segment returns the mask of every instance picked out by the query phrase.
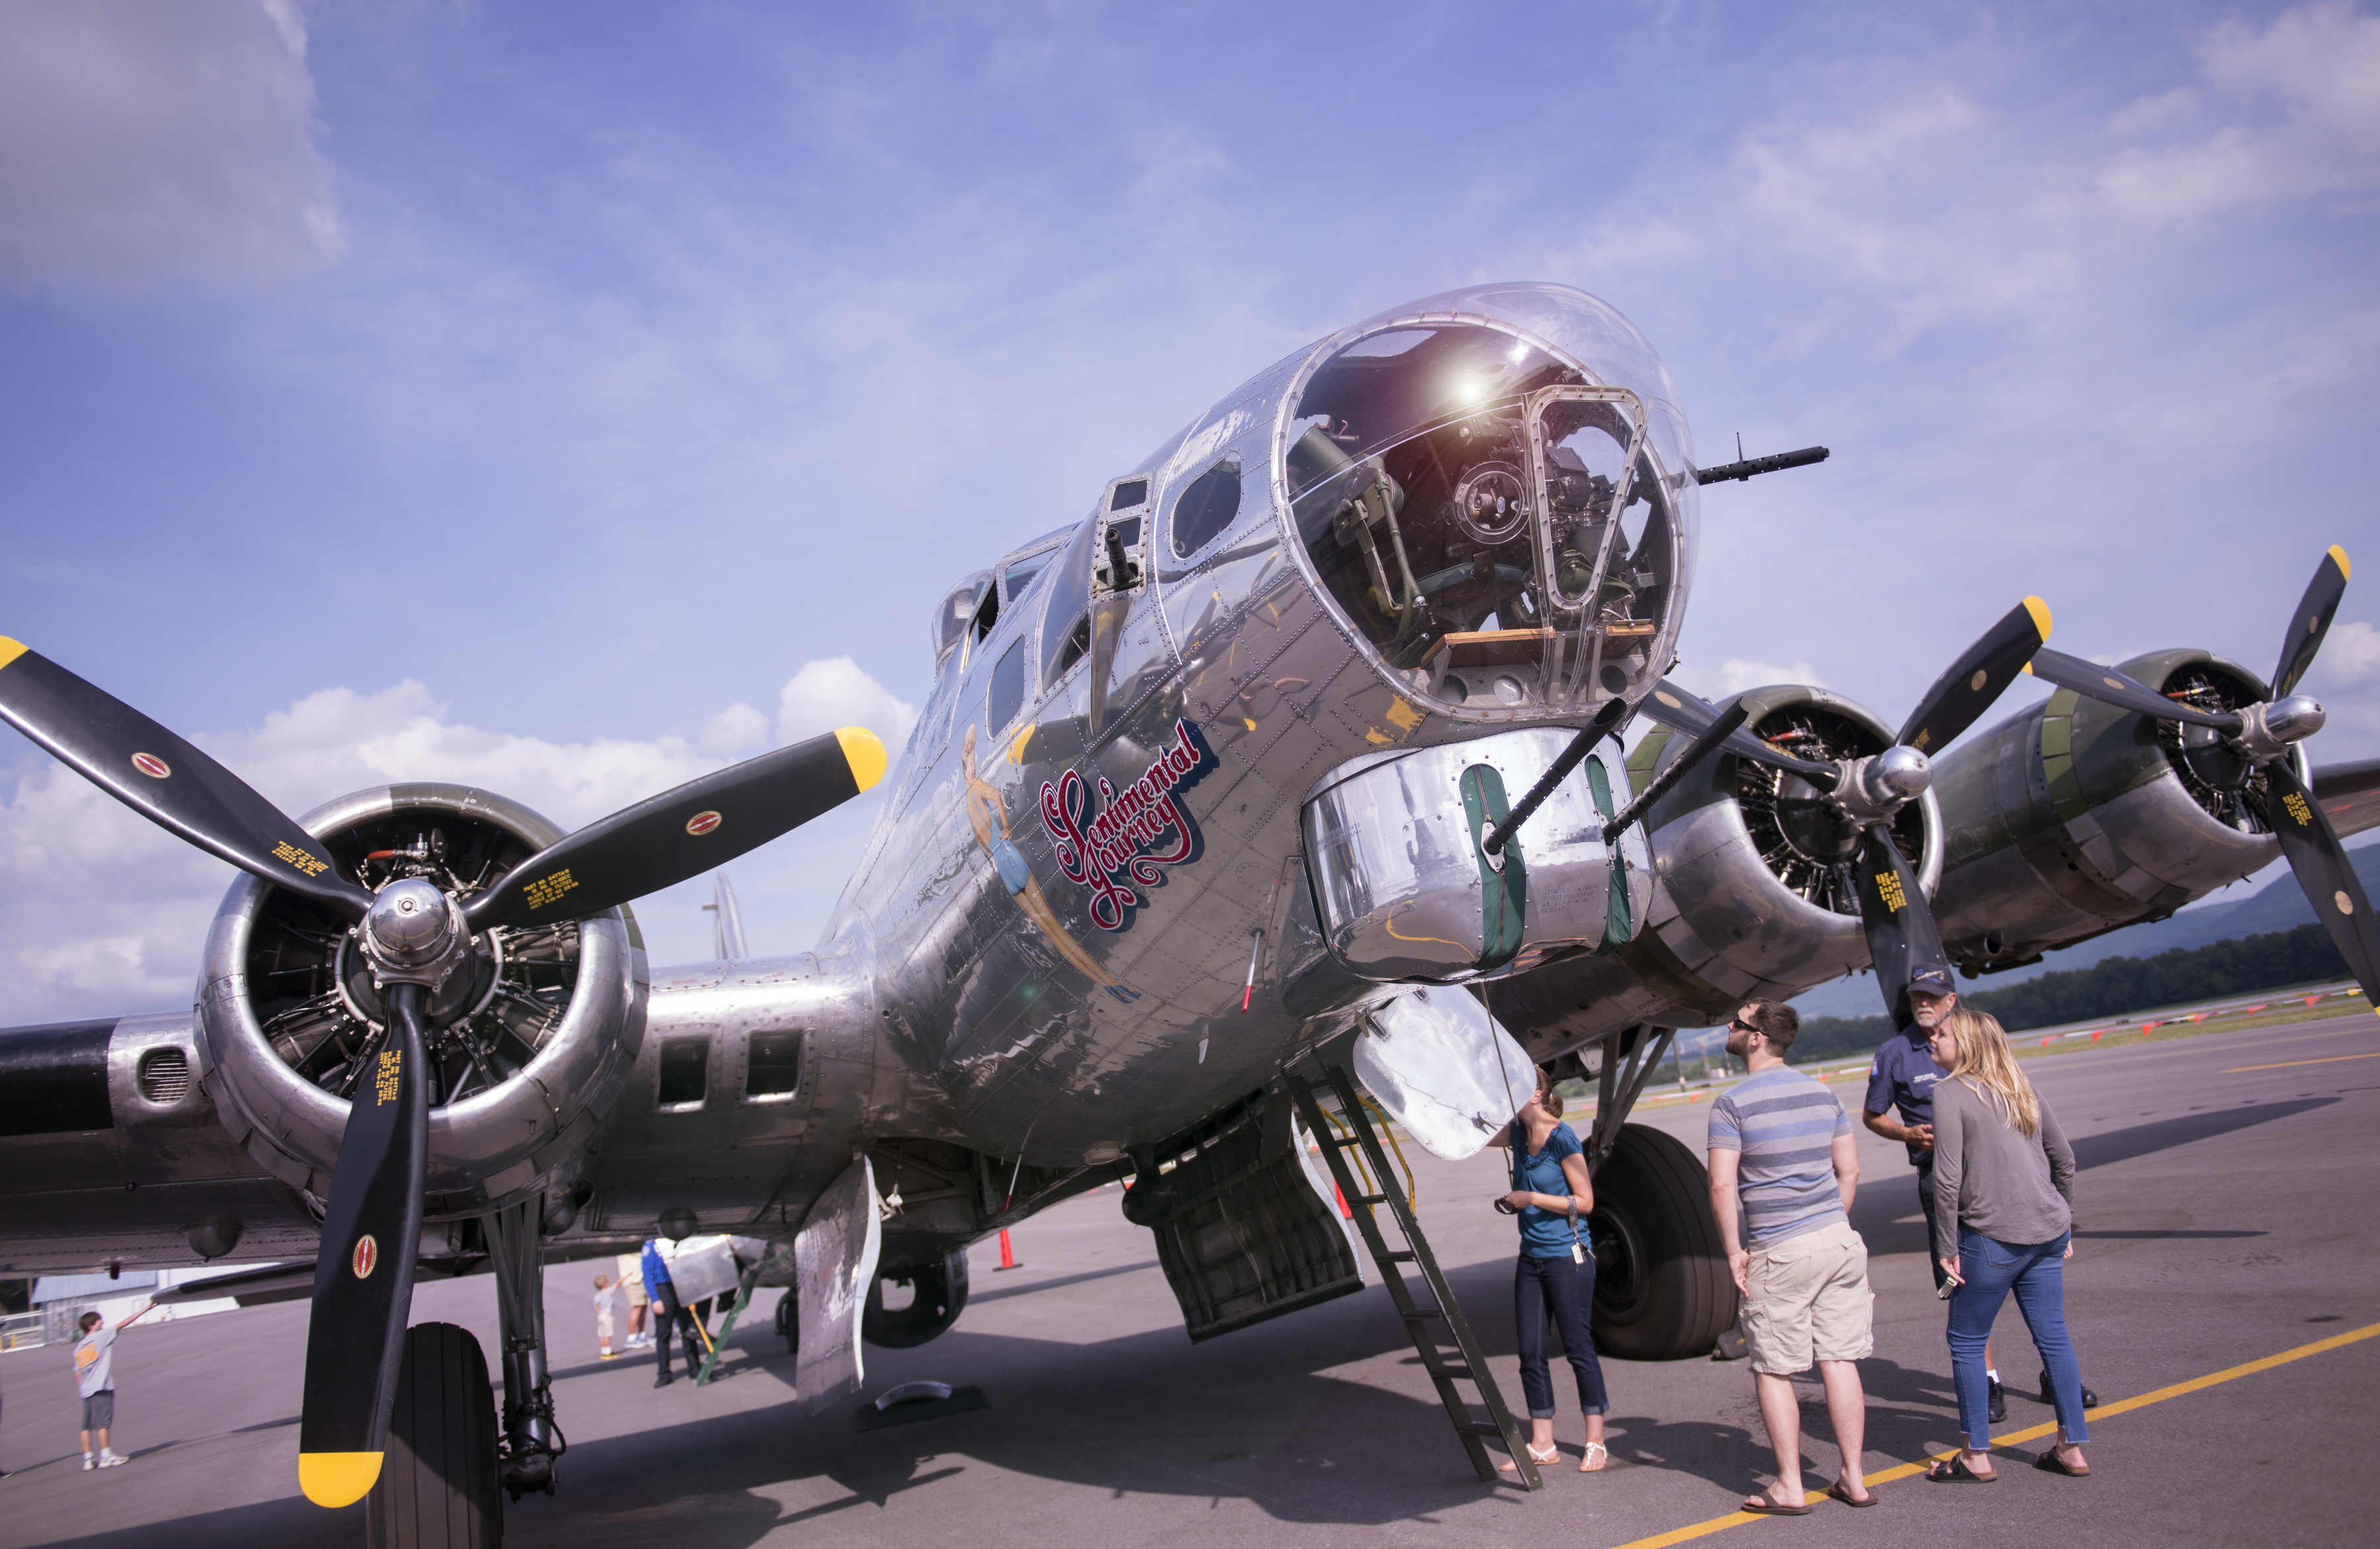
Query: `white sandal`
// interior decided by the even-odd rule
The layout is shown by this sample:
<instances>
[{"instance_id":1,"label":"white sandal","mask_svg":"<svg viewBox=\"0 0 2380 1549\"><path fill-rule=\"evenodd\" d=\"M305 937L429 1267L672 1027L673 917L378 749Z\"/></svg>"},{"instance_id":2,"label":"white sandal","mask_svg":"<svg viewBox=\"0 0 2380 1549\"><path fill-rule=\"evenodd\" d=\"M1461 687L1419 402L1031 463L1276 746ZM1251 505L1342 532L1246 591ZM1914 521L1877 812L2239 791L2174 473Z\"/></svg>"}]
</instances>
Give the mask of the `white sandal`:
<instances>
[{"instance_id":1,"label":"white sandal","mask_svg":"<svg viewBox=\"0 0 2380 1549\"><path fill-rule=\"evenodd\" d=\"M1608 1446L1602 1442L1591 1441L1586 1444L1579 1471L1600 1471L1604 1464L1597 1461L1597 1455L1601 1454L1604 1461L1608 1462L1609 1454Z\"/></svg>"},{"instance_id":2,"label":"white sandal","mask_svg":"<svg viewBox=\"0 0 2380 1549\"><path fill-rule=\"evenodd\" d=\"M1535 1445L1524 1443L1524 1449L1531 1462L1540 1468L1550 1467L1560 1461L1560 1455L1558 1444L1548 1446L1542 1456ZM1517 1471L1517 1463L1509 1459L1500 1466L1500 1471Z\"/></svg>"}]
</instances>

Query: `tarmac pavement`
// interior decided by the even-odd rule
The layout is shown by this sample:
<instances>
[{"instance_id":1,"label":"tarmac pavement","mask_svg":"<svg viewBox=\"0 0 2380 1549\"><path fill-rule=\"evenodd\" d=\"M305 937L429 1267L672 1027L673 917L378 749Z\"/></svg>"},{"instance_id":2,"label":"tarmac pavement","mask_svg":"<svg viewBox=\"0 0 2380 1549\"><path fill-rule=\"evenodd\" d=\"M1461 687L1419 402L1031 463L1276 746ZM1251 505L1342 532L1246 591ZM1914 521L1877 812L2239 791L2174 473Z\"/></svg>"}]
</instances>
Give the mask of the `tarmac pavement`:
<instances>
[{"instance_id":1,"label":"tarmac pavement","mask_svg":"<svg viewBox=\"0 0 2380 1549\"><path fill-rule=\"evenodd\" d=\"M1606 1361L1612 1466L1594 1476L1575 1472L1580 1426L1558 1369L1565 1460L1540 1494L1478 1483L1379 1288L1196 1346L1187 1341L1147 1233L1125 1223L1112 1188L1045 1212L1014 1234L1023 1268L1002 1275L992 1242L978 1247L969 1307L952 1333L916 1350L868 1350L865 1394L798 1424L785 1416L792 1369L764 1299L734 1335L720 1381L652 1389L652 1354L599 1361L589 1303L595 1264L549 1269L546 1299L559 1416L571 1443L558 1495L509 1506L505 1531L516 1549L743 1549L749 1545L1097 1545L1636 1543L1704 1528L1745 1549L1766 1543L2124 1545L2185 1542L2370 1543L2357 1435L2373 1435L2368 1397L2380 1384L2380 1337L2365 1337L2094 1421L2090 1480L2059 1479L2025 1467L2045 1441L2003 1449L1999 1487L1945 1489L1911 1477L1880 1483L1873 1511L1820 1501L1813 1517L1778 1521L1732 1513L1772 1467L1743 1363ZM2083 1171L2067 1300L2086 1380L2109 1405L2380 1325L2374 1242L2380 1224L2380 1018L2359 1016L2026 1062L2074 1139ZM0 1544L107 1549L361 1543L360 1510L325 1513L298 1497L294 1464L307 1307L293 1303L129 1329L116 1345L117 1445L131 1467L80 1472L67 1349L0 1354ZM1901 1151L1862 1133L1863 1182L1852 1219L1871 1247L1877 1353L1861 1365L1869 1398L1867 1469L1888 1471L1952 1445L1955 1410L1912 1178ZM1511 1224L1486 1203L1501 1187L1499 1154L1442 1165L1407 1147L1419 1170L1422 1221L1513 1402ZM990 1408L861 1434L857 1410L892 1384L924 1376L984 1387ZM495 1350L492 1282L482 1277L418 1288L413 1318L462 1323ZM1994 1337L2016 1434L2050 1420L2030 1393L2040 1369L2011 1302ZM1815 1384L1803 1384L1804 1459L1814 1489L1837 1462ZM1707 1100L1642 1115L1700 1150ZM1856 1118L1862 1086L1835 1085Z\"/></svg>"}]
</instances>

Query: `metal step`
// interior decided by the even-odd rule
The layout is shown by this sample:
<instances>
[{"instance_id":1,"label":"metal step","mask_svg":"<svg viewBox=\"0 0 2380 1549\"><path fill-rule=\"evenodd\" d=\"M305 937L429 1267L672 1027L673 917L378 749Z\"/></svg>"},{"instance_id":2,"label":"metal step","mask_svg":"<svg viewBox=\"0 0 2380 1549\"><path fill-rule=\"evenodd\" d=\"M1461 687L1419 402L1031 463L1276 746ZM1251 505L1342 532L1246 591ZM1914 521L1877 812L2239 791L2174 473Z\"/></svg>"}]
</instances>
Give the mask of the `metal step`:
<instances>
[{"instance_id":1,"label":"metal step","mask_svg":"<svg viewBox=\"0 0 2380 1549\"><path fill-rule=\"evenodd\" d=\"M1345 1070L1320 1062L1320 1080L1309 1081L1293 1071L1286 1073L1288 1091L1309 1134L1315 1135L1350 1218L1400 1306L1398 1310L1445 1410L1481 1482L1493 1483L1504 1477L1484 1443L1501 1442L1515 1480L1533 1492L1545 1482L1528 1455L1520 1426L1505 1404L1406 1197L1386 1192L1362 1192L1344 1153L1358 1148L1379 1189L1390 1180L1390 1158L1380 1144L1368 1111ZM1327 1091L1338 1100L1339 1117L1351 1131L1343 1137L1335 1134L1316 1094ZM1385 1205L1406 1246L1393 1249L1383 1235L1375 1210ZM1431 1306L1415 1305L1404 1268L1407 1265L1422 1277ZM1481 1397L1476 1406L1456 1392L1456 1382L1471 1382ZM1444 1326L1453 1348L1447 1350L1428 1329L1433 1322ZM1486 1420L1474 1411L1484 1405Z\"/></svg>"}]
</instances>

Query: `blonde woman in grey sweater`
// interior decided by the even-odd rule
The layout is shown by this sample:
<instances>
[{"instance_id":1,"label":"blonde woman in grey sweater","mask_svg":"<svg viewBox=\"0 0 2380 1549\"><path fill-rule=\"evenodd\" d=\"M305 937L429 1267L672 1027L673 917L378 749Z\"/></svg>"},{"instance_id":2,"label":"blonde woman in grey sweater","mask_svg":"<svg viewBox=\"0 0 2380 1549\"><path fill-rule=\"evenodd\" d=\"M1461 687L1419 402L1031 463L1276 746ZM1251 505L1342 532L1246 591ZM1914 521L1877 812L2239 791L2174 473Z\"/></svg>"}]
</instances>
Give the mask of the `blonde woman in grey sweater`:
<instances>
[{"instance_id":1,"label":"blonde woman in grey sweater","mask_svg":"<svg viewBox=\"0 0 2380 1549\"><path fill-rule=\"evenodd\" d=\"M2070 1254L2074 1156L2051 1108L2036 1094L2009 1049L2002 1028L1992 1016L1959 1007L1931 1035L1932 1058L1949 1072L1934 1089L1935 1255L1957 1285L1949 1300L1948 1334L1964 1449L1935 1465L1928 1477L1937 1482L1990 1482L1998 1477L1991 1464L1985 1348L1998 1313L2012 1291L2049 1377L2061 1435L2034 1463L2044 1470L2079 1478L2091 1471L2081 1448L2088 1439L2081 1376L2063 1313L2062 1265Z\"/></svg>"}]
</instances>

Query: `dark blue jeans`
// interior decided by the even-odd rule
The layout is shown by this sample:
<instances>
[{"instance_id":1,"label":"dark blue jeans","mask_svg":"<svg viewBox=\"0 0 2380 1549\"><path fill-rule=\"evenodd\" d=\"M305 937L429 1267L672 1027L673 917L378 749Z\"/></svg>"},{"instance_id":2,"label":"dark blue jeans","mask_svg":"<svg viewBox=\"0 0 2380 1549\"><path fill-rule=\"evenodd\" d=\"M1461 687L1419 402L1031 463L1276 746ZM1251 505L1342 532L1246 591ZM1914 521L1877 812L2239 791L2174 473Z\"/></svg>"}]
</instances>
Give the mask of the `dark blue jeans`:
<instances>
[{"instance_id":1,"label":"dark blue jeans","mask_svg":"<svg viewBox=\"0 0 2380 1549\"><path fill-rule=\"evenodd\" d=\"M1998 1313L2011 1290L2049 1376L2058 1420L2067 1440L2078 1444L2088 1441L2079 1368L2063 1313L2062 1265L2070 1233L2042 1244L2007 1244L1962 1228L1961 1234L1961 1271L1964 1283L1949 1299L1948 1331L1961 1430L1973 1446L1988 1445L1987 1386L1984 1351Z\"/></svg>"},{"instance_id":2,"label":"dark blue jeans","mask_svg":"<svg viewBox=\"0 0 2380 1549\"><path fill-rule=\"evenodd\" d=\"M1557 1413L1549 1366L1549 1335L1558 1325L1568 1360L1575 1374L1583 1413L1593 1415L1605 1413L1608 1404L1602 1375L1592 1340L1589 1322L1594 1292L1595 1261L1591 1253L1579 1265L1566 1253L1556 1257L1518 1257L1514 1286L1516 1333L1523 1390L1530 1418L1549 1420Z\"/></svg>"},{"instance_id":3,"label":"dark blue jeans","mask_svg":"<svg viewBox=\"0 0 2380 1549\"><path fill-rule=\"evenodd\" d=\"M649 1287L649 1296L655 1313L654 1343L657 1352L660 1375L666 1377L671 1374L671 1339L674 1328L683 1340L686 1366L690 1376L699 1371L701 1353L693 1313L679 1304L672 1283L662 1282L659 1287Z\"/></svg>"}]
</instances>

